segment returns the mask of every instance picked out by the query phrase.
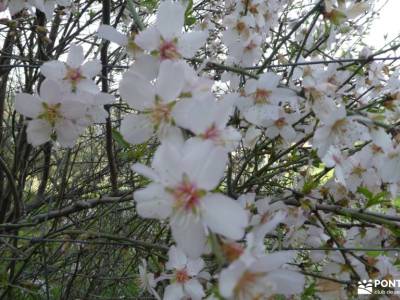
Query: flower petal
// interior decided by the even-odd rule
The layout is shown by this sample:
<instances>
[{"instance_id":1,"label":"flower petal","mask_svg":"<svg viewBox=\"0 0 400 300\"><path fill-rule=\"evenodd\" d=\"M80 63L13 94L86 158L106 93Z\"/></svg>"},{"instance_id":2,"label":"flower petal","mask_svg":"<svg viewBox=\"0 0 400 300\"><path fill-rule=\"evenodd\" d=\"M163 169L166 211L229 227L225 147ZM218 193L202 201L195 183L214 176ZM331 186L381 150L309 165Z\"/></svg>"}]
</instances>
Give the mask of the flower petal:
<instances>
[{"instance_id":1,"label":"flower petal","mask_svg":"<svg viewBox=\"0 0 400 300\"><path fill-rule=\"evenodd\" d=\"M101 25L100 26L98 30L97 35L97 36L103 39L105 39L115 43L121 46L125 46L128 44L128 40L127 36L121 33L113 27L109 25L103 25L105 24Z\"/></svg>"},{"instance_id":2,"label":"flower petal","mask_svg":"<svg viewBox=\"0 0 400 300\"><path fill-rule=\"evenodd\" d=\"M265 104L266 105L256 105L249 108L245 110L243 114L246 120L254 125L265 126L266 122L279 114L279 110L277 106Z\"/></svg>"},{"instance_id":3,"label":"flower petal","mask_svg":"<svg viewBox=\"0 0 400 300\"><path fill-rule=\"evenodd\" d=\"M66 77L67 70L64 62L58 61L48 61L50 62L45 62L40 68L41 73L47 78L49 78L55 80L61 80Z\"/></svg>"},{"instance_id":4,"label":"flower petal","mask_svg":"<svg viewBox=\"0 0 400 300\"><path fill-rule=\"evenodd\" d=\"M96 94L96 96L94 98L96 104L99 105L103 105L113 103L115 99L114 96L107 93L104 93L103 92Z\"/></svg>"},{"instance_id":5,"label":"flower petal","mask_svg":"<svg viewBox=\"0 0 400 300\"><path fill-rule=\"evenodd\" d=\"M84 60L84 54L82 46L80 46L75 44L71 44L70 47L69 54L67 60L67 64L72 68L76 68L80 67Z\"/></svg>"},{"instance_id":6,"label":"flower petal","mask_svg":"<svg viewBox=\"0 0 400 300\"><path fill-rule=\"evenodd\" d=\"M189 260L187 264L187 270L189 275L192 276L196 276L201 272L199 271L203 270L205 265L203 260L202 258L198 258L194 260L193 259Z\"/></svg>"},{"instance_id":7,"label":"flower petal","mask_svg":"<svg viewBox=\"0 0 400 300\"><path fill-rule=\"evenodd\" d=\"M160 176L161 182L166 186L173 187L181 182L183 173L182 169L181 164L182 157L181 144L171 143L166 141L160 145L155 154L153 159L152 166Z\"/></svg>"},{"instance_id":8,"label":"flower petal","mask_svg":"<svg viewBox=\"0 0 400 300\"><path fill-rule=\"evenodd\" d=\"M40 96L45 102L53 104L60 103L62 100L63 93L60 86L57 81L54 81L50 79L47 79L42 82L40 89Z\"/></svg>"},{"instance_id":9,"label":"flower petal","mask_svg":"<svg viewBox=\"0 0 400 300\"><path fill-rule=\"evenodd\" d=\"M169 41L174 38L179 36L181 34L184 23L184 18L185 10L183 6L178 2L173 2L168 0L161 2L158 8L157 18L156 25L162 36L165 40Z\"/></svg>"},{"instance_id":10,"label":"flower petal","mask_svg":"<svg viewBox=\"0 0 400 300\"><path fill-rule=\"evenodd\" d=\"M174 300L183 299L184 295L183 286L180 284L174 283L166 287L164 294L163 300Z\"/></svg>"},{"instance_id":11,"label":"flower petal","mask_svg":"<svg viewBox=\"0 0 400 300\"><path fill-rule=\"evenodd\" d=\"M186 58L190 58L194 56L197 51L204 45L206 41L208 36L207 32L203 31L194 31L192 32L184 33L178 43L179 52L182 56Z\"/></svg>"},{"instance_id":12,"label":"flower petal","mask_svg":"<svg viewBox=\"0 0 400 300\"><path fill-rule=\"evenodd\" d=\"M141 48L145 50L152 51L159 48L160 42L160 34L156 27L152 26L141 32L135 37L135 43Z\"/></svg>"},{"instance_id":13,"label":"flower petal","mask_svg":"<svg viewBox=\"0 0 400 300\"><path fill-rule=\"evenodd\" d=\"M305 281L305 277L301 274L293 271L280 269L270 273L265 277L265 281L273 284L277 293L287 296L292 295L298 295L302 293L304 289Z\"/></svg>"},{"instance_id":14,"label":"flower petal","mask_svg":"<svg viewBox=\"0 0 400 300\"><path fill-rule=\"evenodd\" d=\"M170 223L173 237L179 247L191 258L198 258L204 252L206 240L204 229L202 224L197 220L193 217L187 217L175 216L171 219Z\"/></svg>"},{"instance_id":15,"label":"flower petal","mask_svg":"<svg viewBox=\"0 0 400 300\"><path fill-rule=\"evenodd\" d=\"M228 158L226 152L220 147L215 147L211 141L207 141L196 139L190 139L185 143L184 156L180 158L180 163L183 167L183 172L190 176L190 179L194 181L198 187L206 190L210 190L216 187L223 176Z\"/></svg>"},{"instance_id":16,"label":"flower petal","mask_svg":"<svg viewBox=\"0 0 400 300\"><path fill-rule=\"evenodd\" d=\"M242 261L238 260L234 262L229 266L229 267L223 270L222 271L219 278L219 290L222 296L223 296L230 299L233 295L234 289L237 284L239 281L246 268L245 264Z\"/></svg>"},{"instance_id":17,"label":"flower petal","mask_svg":"<svg viewBox=\"0 0 400 300\"><path fill-rule=\"evenodd\" d=\"M55 130L57 134L57 140L60 144L61 146L65 147L70 148L74 146L78 137L82 132L85 128L77 125L72 122L72 121L65 119L64 119L59 122L56 123Z\"/></svg>"},{"instance_id":18,"label":"flower petal","mask_svg":"<svg viewBox=\"0 0 400 300\"><path fill-rule=\"evenodd\" d=\"M62 104L60 108L60 112L62 116L68 119L72 120L76 120L85 117L87 112L87 105L84 104L80 102L72 100L68 100L70 101L65 101L61 102Z\"/></svg>"},{"instance_id":19,"label":"flower petal","mask_svg":"<svg viewBox=\"0 0 400 300\"><path fill-rule=\"evenodd\" d=\"M295 256L295 251L283 251L279 252L276 252L268 254L259 259L258 259L256 263L252 269L257 272L270 272L275 271L287 263L291 262Z\"/></svg>"},{"instance_id":20,"label":"flower petal","mask_svg":"<svg viewBox=\"0 0 400 300\"><path fill-rule=\"evenodd\" d=\"M165 191L163 186L159 184L151 183L146 188L136 191L133 196L136 203L136 208L138 213L141 217L146 218L165 219L171 214L172 210L171 205L172 201L169 196Z\"/></svg>"},{"instance_id":21,"label":"flower petal","mask_svg":"<svg viewBox=\"0 0 400 300\"><path fill-rule=\"evenodd\" d=\"M25 8L26 3L21 1L10 1L9 6L9 10L12 17L14 15Z\"/></svg>"},{"instance_id":22,"label":"flower petal","mask_svg":"<svg viewBox=\"0 0 400 300\"><path fill-rule=\"evenodd\" d=\"M142 55L137 58L136 59L134 63L130 68L130 70L139 74L145 78L146 79L150 81L157 77L160 65L159 60L158 58L150 55Z\"/></svg>"},{"instance_id":23,"label":"flower petal","mask_svg":"<svg viewBox=\"0 0 400 300\"><path fill-rule=\"evenodd\" d=\"M93 80L89 79L83 79L78 83L77 88L79 90L81 90L89 93L96 94L100 91L99 87L97 85Z\"/></svg>"},{"instance_id":24,"label":"flower petal","mask_svg":"<svg viewBox=\"0 0 400 300\"><path fill-rule=\"evenodd\" d=\"M82 75L83 75L89 79L91 79L100 73L101 69L101 64L99 60L93 60L86 62L81 68Z\"/></svg>"},{"instance_id":25,"label":"flower petal","mask_svg":"<svg viewBox=\"0 0 400 300\"><path fill-rule=\"evenodd\" d=\"M259 79L258 81L258 85L260 88L264 88L268 90L275 88L276 88L280 81L280 77L274 73L270 72L265 72L267 73L262 74Z\"/></svg>"},{"instance_id":26,"label":"flower petal","mask_svg":"<svg viewBox=\"0 0 400 300\"><path fill-rule=\"evenodd\" d=\"M48 122L44 120L39 119L35 119L28 122L27 130L27 136L28 142L34 146L38 146L50 140L50 136L52 131L52 128Z\"/></svg>"},{"instance_id":27,"label":"flower petal","mask_svg":"<svg viewBox=\"0 0 400 300\"><path fill-rule=\"evenodd\" d=\"M195 300L199 300L203 298L205 295L204 291L202 286L197 279L190 279L189 281L184 284L184 291L189 295L191 299Z\"/></svg>"},{"instance_id":28,"label":"flower petal","mask_svg":"<svg viewBox=\"0 0 400 300\"><path fill-rule=\"evenodd\" d=\"M159 182L159 177L157 173L151 168L139 163L136 163L132 165L131 169L135 172L152 180L152 181Z\"/></svg>"},{"instance_id":29,"label":"flower petal","mask_svg":"<svg viewBox=\"0 0 400 300\"><path fill-rule=\"evenodd\" d=\"M125 74L120 84L120 93L123 100L124 100L134 108L140 111L143 111L153 106L155 99L155 94L153 85L150 84L149 81L142 77L138 74L129 70Z\"/></svg>"},{"instance_id":30,"label":"flower petal","mask_svg":"<svg viewBox=\"0 0 400 300\"><path fill-rule=\"evenodd\" d=\"M142 114L131 114L126 116L125 116L121 123L121 127L120 131L124 138L130 143L134 145L143 143L150 139L154 132L153 126L151 122L147 116Z\"/></svg>"},{"instance_id":31,"label":"flower petal","mask_svg":"<svg viewBox=\"0 0 400 300\"><path fill-rule=\"evenodd\" d=\"M232 199L221 194L210 194L202 199L202 206L203 220L211 230L216 233L221 234L229 238L237 240L242 238L244 234L244 231L248 223L248 217L247 213L240 205L240 204Z\"/></svg>"},{"instance_id":32,"label":"flower petal","mask_svg":"<svg viewBox=\"0 0 400 300\"><path fill-rule=\"evenodd\" d=\"M166 268L169 270L178 269L182 269L185 267L187 262L187 258L184 252L180 249L174 246L173 246L169 249L168 254L169 259L166 264Z\"/></svg>"},{"instance_id":33,"label":"flower petal","mask_svg":"<svg viewBox=\"0 0 400 300\"><path fill-rule=\"evenodd\" d=\"M219 123L222 116L219 115L218 104L212 96L205 96L207 97L186 99L178 102L174 107L173 114L174 119L178 125L182 127L191 131L196 134L201 134L203 133L214 124Z\"/></svg>"},{"instance_id":34,"label":"flower petal","mask_svg":"<svg viewBox=\"0 0 400 300\"><path fill-rule=\"evenodd\" d=\"M182 91L185 82L184 79L184 69L180 62L175 62L170 60L166 60L161 63L159 73L155 87L157 95L161 97L164 102L168 102L175 101Z\"/></svg>"},{"instance_id":35,"label":"flower petal","mask_svg":"<svg viewBox=\"0 0 400 300\"><path fill-rule=\"evenodd\" d=\"M26 93L20 93L15 95L15 110L19 113L27 117L34 118L38 117L43 111L43 106L41 100L36 96L31 95Z\"/></svg>"}]
</instances>

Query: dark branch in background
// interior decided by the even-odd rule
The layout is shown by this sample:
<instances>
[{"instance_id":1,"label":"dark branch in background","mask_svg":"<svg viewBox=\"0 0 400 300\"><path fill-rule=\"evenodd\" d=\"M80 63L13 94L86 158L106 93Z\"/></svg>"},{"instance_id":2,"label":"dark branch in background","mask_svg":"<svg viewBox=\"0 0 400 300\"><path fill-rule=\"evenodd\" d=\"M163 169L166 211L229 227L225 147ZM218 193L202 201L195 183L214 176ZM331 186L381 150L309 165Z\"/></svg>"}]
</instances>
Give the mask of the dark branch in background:
<instances>
[{"instance_id":1,"label":"dark branch in background","mask_svg":"<svg viewBox=\"0 0 400 300\"><path fill-rule=\"evenodd\" d=\"M6 223L0 224L0 230L5 229L3 230L27 227L31 227L43 222L57 218L62 217L68 217L72 214L85 210L88 210L100 205L121 203L125 202L132 201L132 197L127 195L120 197L113 197L105 196L98 199L80 200L75 202L71 205L64 208L50 211L46 213L38 214L30 217L26 220L21 220L17 223Z\"/></svg>"},{"instance_id":2,"label":"dark branch in background","mask_svg":"<svg viewBox=\"0 0 400 300\"><path fill-rule=\"evenodd\" d=\"M9 75L11 68L5 68L4 71L0 69L0 134L0 156L4 155L3 145L6 143L3 140L4 132L5 128L3 128L6 100ZM1 65L6 64L10 64L13 46L15 42L15 38L16 32L14 28L10 28L5 39L0 60ZM0 169L0 223L4 222L4 220L8 204L7 205L7 200L5 186L4 175L5 169ZM17 199L15 197L15 202Z\"/></svg>"},{"instance_id":3,"label":"dark branch in background","mask_svg":"<svg viewBox=\"0 0 400 300\"><path fill-rule=\"evenodd\" d=\"M115 161L114 153L113 148L112 125L111 120L111 108L109 105L105 105L105 109L107 110L108 116L106 120L106 147L107 155L109 163L111 185L113 194L117 194L118 190L117 169ZM108 48L109 42L104 40L101 49L101 61L103 66L102 71L102 76L101 80L102 86L102 92L108 93L108 68L104 66L108 65ZM102 1L103 5L102 12L102 23L106 25L110 25L111 4L111 0Z\"/></svg>"}]
</instances>

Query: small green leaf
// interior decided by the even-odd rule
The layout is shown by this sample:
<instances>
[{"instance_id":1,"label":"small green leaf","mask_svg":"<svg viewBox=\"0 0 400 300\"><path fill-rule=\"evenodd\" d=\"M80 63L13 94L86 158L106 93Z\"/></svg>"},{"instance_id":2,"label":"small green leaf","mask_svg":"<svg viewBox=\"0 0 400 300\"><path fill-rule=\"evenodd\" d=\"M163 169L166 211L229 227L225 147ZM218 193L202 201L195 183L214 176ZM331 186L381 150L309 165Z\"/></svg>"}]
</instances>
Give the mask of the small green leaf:
<instances>
[{"instance_id":1,"label":"small green leaf","mask_svg":"<svg viewBox=\"0 0 400 300\"><path fill-rule=\"evenodd\" d=\"M193 25L196 21L196 18L192 16L189 16L185 18L185 25L189 26Z\"/></svg>"},{"instance_id":2,"label":"small green leaf","mask_svg":"<svg viewBox=\"0 0 400 300\"><path fill-rule=\"evenodd\" d=\"M306 181L303 186L302 191L303 194L307 194L309 193L318 186L318 182L312 181L314 180L308 180L310 181Z\"/></svg>"},{"instance_id":3,"label":"small green leaf","mask_svg":"<svg viewBox=\"0 0 400 300\"><path fill-rule=\"evenodd\" d=\"M125 149L130 147L130 144L125 140L120 132L115 129L112 129L112 136L113 138L121 148Z\"/></svg>"},{"instance_id":4,"label":"small green leaf","mask_svg":"<svg viewBox=\"0 0 400 300\"><path fill-rule=\"evenodd\" d=\"M194 24L196 22L196 18L192 16L193 10L193 0L189 0L188 3L187 7L185 11L185 24L186 26L190 26Z\"/></svg>"},{"instance_id":5,"label":"small green leaf","mask_svg":"<svg viewBox=\"0 0 400 300\"><path fill-rule=\"evenodd\" d=\"M367 188L363 187L358 187L357 192L361 193L363 195L368 199L366 200L370 200L373 196L373 193L368 190Z\"/></svg>"},{"instance_id":6,"label":"small green leaf","mask_svg":"<svg viewBox=\"0 0 400 300\"><path fill-rule=\"evenodd\" d=\"M387 202L387 197L388 193L385 191L374 194L366 188L364 187L360 187L356 190L367 198L367 200L366 209L372 206L384 203L386 200Z\"/></svg>"},{"instance_id":7,"label":"small green leaf","mask_svg":"<svg viewBox=\"0 0 400 300\"><path fill-rule=\"evenodd\" d=\"M158 4L158 0L142 0L140 4L146 7L147 9L152 10L156 8Z\"/></svg>"}]
</instances>

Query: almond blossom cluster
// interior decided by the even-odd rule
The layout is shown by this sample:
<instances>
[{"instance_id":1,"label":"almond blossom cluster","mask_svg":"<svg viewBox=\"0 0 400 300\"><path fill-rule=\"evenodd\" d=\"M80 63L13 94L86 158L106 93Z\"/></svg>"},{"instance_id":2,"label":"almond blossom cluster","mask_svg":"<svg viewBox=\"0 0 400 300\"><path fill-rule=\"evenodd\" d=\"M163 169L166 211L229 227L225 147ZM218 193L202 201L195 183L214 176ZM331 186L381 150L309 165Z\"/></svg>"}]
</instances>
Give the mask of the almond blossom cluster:
<instances>
[{"instance_id":1,"label":"almond blossom cluster","mask_svg":"<svg viewBox=\"0 0 400 300\"><path fill-rule=\"evenodd\" d=\"M354 293L354 281L367 278L395 278L400 272L397 267L398 253L371 253L367 250L350 253L342 248L360 248L389 247L396 244L393 232L398 231L398 223L382 218L383 213L393 216L398 212L394 204L371 211L383 199L394 202L400 193L400 156L399 135L391 125L399 122L400 100L399 71L388 72L380 62L367 62L363 74L350 72L342 63L318 64L322 58L298 55L296 62L284 72L263 65L274 50L269 48L270 34L276 34L280 16L291 1L228 0L224 2L224 14L217 23L221 30L215 41L208 40L216 28L185 25L186 8L180 1L160 1L154 21L141 32L126 35L109 25L101 25L96 35L124 48L132 63L119 82L118 96L130 109L122 116L119 131L129 145L157 145L150 164L140 160L132 165L131 170L149 183L133 193L137 215L145 219L155 219L170 230L171 238L167 261L160 267L152 261L144 260L140 268L141 289L159 299L227 299L244 300L267 299L279 295L287 299L298 299L311 285L321 299L343 299ZM104 105L112 103L113 97L100 91L94 79L102 67L97 60L84 63L83 48L72 44L67 61L48 61L41 66L41 73L45 77L37 94L16 94L15 109L26 117L28 142L35 147L53 139L65 147L72 147L87 127L105 121ZM327 35L327 47L334 45L344 26L367 11L368 6L354 1L325 1L316 2L316 37L311 45ZM213 80L208 72L213 65L223 69L221 80ZM204 50L214 42L224 50L214 57ZM361 57L371 58L372 52L366 48L359 50ZM295 37L303 42L306 48L309 34ZM309 277L308 263L312 263L315 277ZM205 61L194 60L199 52Z\"/></svg>"},{"instance_id":2,"label":"almond blossom cluster","mask_svg":"<svg viewBox=\"0 0 400 300\"><path fill-rule=\"evenodd\" d=\"M27 118L27 136L28 142L34 146L38 146L51 140L57 141L62 147L73 147L79 135L83 133L87 127L95 123L100 123L104 122L107 116L104 106L113 102L114 97L106 93L102 93L96 84L93 79L101 71L101 65L99 61L94 60L84 63L84 55L82 46L70 45L70 51L66 62L56 61L50 61L43 64L40 71L45 78L41 84L39 92L34 95L23 93L17 94L15 98L15 108L19 113Z\"/></svg>"},{"instance_id":3,"label":"almond blossom cluster","mask_svg":"<svg viewBox=\"0 0 400 300\"><path fill-rule=\"evenodd\" d=\"M135 163L131 169L152 181L147 187L134 193L138 215L143 217L168 221L176 245L170 249L167 268L176 270L165 290L164 299L201 299L206 296L204 283L211 278L197 275L206 266L200 257L220 246L230 266L211 276L219 278L219 293L228 299L247 299L282 293L289 296L302 292L305 280L296 268L288 265L295 257L294 253L280 253L266 254L263 245L264 236L278 224L274 219L264 224L254 224L254 229L246 234L249 244L247 250L241 241L250 225L250 211L233 198L216 191L224 175L229 153L235 150L241 139L241 133L227 124L237 105L238 97L227 95L218 100L212 92L212 82L197 75L195 71L184 59L192 57L206 41L207 33L196 31L183 34L184 7L176 2L165 1L160 4L155 24L140 33L129 42L107 25L100 28L100 35L124 46L131 44L141 49L130 69L124 74L120 84L121 97L134 109L133 113L125 116L121 124L121 133L130 144L139 144L156 137L161 143L154 155L151 167ZM278 77L270 87L277 102L279 97ZM249 88L249 95L259 92L255 81ZM281 258L279 263L271 265L267 262L274 256ZM170 275L163 275L155 279L156 283L169 279ZM249 104L242 106L250 111L253 102L249 98ZM148 291L158 297L154 286ZM296 100L296 94L289 91L289 96ZM285 285L290 286L286 291L281 287ZM175 15L173 21L167 16ZM144 66L148 72L142 72ZM269 96L269 89L264 92Z\"/></svg>"},{"instance_id":4,"label":"almond blossom cluster","mask_svg":"<svg viewBox=\"0 0 400 300\"><path fill-rule=\"evenodd\" d=\"M252 299L257 296L272 295L279 293L291 295L302 292L305 278L296 268L288 265L296 255L287 252L269 254L281 258L277 264L261 266L270 259L263 246L264 236L279 224L273 220L262 225L255 223L253 231L247 231L248 244L240 242L250 225L250 211L238 201L216 190L224 176L229 153L235 150L241 139L241 133L227 124L237 105L238 97L232 94L218 99L212 92L212 81L197 75L195 70L184 59L192 57L200 47L205 46L207 31L194 31L183 34L185 8L177 2L166 1L160 3L155 23L135 36L133 40L125 37L109 26L102 25L99 35L126 47L129 53L133 46L136 51L133 56L135 60L120 82L120 96L134 109L133 113L126 115L121 124L121 132L125 139L133 145L143 143L156 137L161 143L154 155L151 167L134 163L132 170L152 180L148 186L134 193L137 212L142 217L168 221L176 245L170 249L166 270L175 268L174 275L160 275L148 291L158 297L154 285L169 278L170 284L165 288L164 299L203 299L206 295L204 283L212 277L220 278L220 293L228 299ZM203 276L198 275L200 271L205 271L206 266L200 257L216 247L221 247L226 253L228 266L218 274ZM276 100L279 96L278 78L270 88L277 91ZM286 283L292 287L284 291L280 288ZM176 16L171 20L170 15Z\"/></svg>"}]
</instances>

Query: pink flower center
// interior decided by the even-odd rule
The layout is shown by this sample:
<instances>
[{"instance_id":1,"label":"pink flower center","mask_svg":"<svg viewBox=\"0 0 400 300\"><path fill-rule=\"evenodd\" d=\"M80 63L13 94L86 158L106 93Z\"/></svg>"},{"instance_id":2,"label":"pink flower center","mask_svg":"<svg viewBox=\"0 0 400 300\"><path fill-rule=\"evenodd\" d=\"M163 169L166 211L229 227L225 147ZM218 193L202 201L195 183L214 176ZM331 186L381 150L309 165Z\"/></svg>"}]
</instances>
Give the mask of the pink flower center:
<instances>
[{"instance_id":1,"label":"pink flower center","mask_svg":"<svg viewBox=\"0 0 400 300\"><path fill-rule=\"evenodd\" d=\"M287 123L284 117L280 117L282 118L277 119L274 123L276 127L280 129L287 125Z\"/></svg>"},{"instance_id":2,"label":"pink flower center","mask_svg":"<svg viewBox=\"0 0 400 300\"><path fill-rule=\"evenodd\" d=\"M238 21L236 24L235 28L239 34L244 32L245 31L247 27L245 23L242 21Z\"/></svg>"},{"instance_id":3,"label":"pink flower center","mask_svg":"<svg viewBox=\"0 0 400 300\"><path fill-rule=\"evenodd\" d=\"M270 219L271 218L271 214L269 212L265 212L267 213L262 214L260 221L261 224L266 224Z\"/></svg>"},{"instance_id":4,"label":"pink flower center","mask_svg":"<svg viewBox=\"0 0 400 300\"><path fill-rule=\"evenodd\" d=\"M72 86L73 91L75 91L78 83L82 80L86 78L86 77L82 75L81 70L78 68L71 68L67 66L67 72L65 78L64 76L64 80L68 80Z\"/></svg>"},{"instance_id":5,"label":"pink flower center","mask_svg":"<svg viewBox=\"0 0 400 300\"><path fill-rule=\"evenodd\" d=\"M254 94L254 100L256 104L265 104L269 103L269 98L271 94L271 91L263 89L261 89L257 88L256 92Z\"/></svg>"},{"instance_id":6,"label":"pink flower center","mask_svg":"<svg viewBox=\"0 0 400 300\"><path fill-rule=\"evenodd\" d=\"M348 122L346 118L344 118L336 121L332 126L332 131L337 134L343 134L347 132L347 126Z\"/></svg>"},{"instance_id":7,"label":"pink flower center","mask_svg":"<svg viewBox=\"0 0 400 300\"><path fill-rule=\"evenodd\" d=\"M153 123L156 127L160 125L162 123L169 123L171 120L171 115L172 105L170 104L164 104L159 102L155 104L155 105L151 111L151 119Z\"/></svg>"},{"instance_id":8,"label":"pink flower center","mask_svg":"<svg viewBox=\"0 0 400 300\"><path fill-rule=\"evenodd\" d=\"M252 50L257 48L258 47L256 43L252 40L253 41L249 41L251 42L246 46L244 50L247 51L252 51Z\"/></svg>"},{"instance_id":9,"label":"pink flower center","mask_svg":"<svg viewBox=\"0 0 400 300\"><path fill-rule=\"evenodd\" d=\"M83 74L81 74L79 69L72 69L72 68L68 70L67 75L69 80L72 81L76 82L79 81L85 77L81 75Z\"/></svg>"},{"instance_id":10,"label":"pink flower center","mask_svg":"<svg viewBox=\"0 0 400 300\"><path fill-rule=\"evenodd\" d=\"M181 56L177 50L175 42L170 42L164 41L160 46L159 51L161 60L172 59L177 59L181 57Z\"/></svg>"},{"instance_id":11,"label":"pink flower center","mask_svg":"<svg viewBox=\"0 0 400 300\"><path fill-rule=\"evenodd\" d=\"M234 294L239 298L243 298L255 300L262 299L264 299L260 293L256 291L255 294L252 290L257 284L259 279L265 275L264 273L257 272L245 271L237 283L234 289Z\"/></svg>"},{"instance_id":12,"label":"pink flower center","mask_svg":"<svg viewBox=\"0 0 400 300\"><path fill-rule=\"evenodd\" d=\"M42 104L44 109L43 113L38 117L40 118L47 121L48 122L54 127L58 119L62 118L61 112L60 114L61 103L54 104L50 104L43 102Z\"/></svg>"},{"instance_id":13,"label":"pink flower center","mask_svg":"<svg viewBox=\"0 0 400 300\"><path fill-rule=\"evenodd\" d=\"M175 276L176 282L182 284L183 284L189 280L190 278L185 268L181 270L177 270Z\"/></svg>"},{"instance_id":14,"label":"pink flower center","mask_svg":"<svg viewBox=\"0 0 400 300\"><path fill-rule=\"evenodd\" d=\"M341 161L340 157L339 157L334 154L332 156L333 161L338 165L341 165Z\"/></svg>"},{"instance_id":15,"label":"pink flower center","mask_svg":"<svg viewBox=\"0 0 400 300\"><path fill-rule=\"evenodd\" d=\"M232 242L234 243L230 243L224 244L222 246L222 250L226 257L229 262L232 262L239 258L243 253L244 251L243 246L238 243Z\"/></svg>"},{"instance_id":16,"label":"pink flower center","mask_svg":"<svg viewBox=\"0 0 400 300\"><path fill-rule=\"evenodd\" d=\"M219 139L220 137L220 131L215 127L217 126L213 125L207 129L203 135L202 134L203 139L209 139L215 141Z\"/></svg>"},{"instance_id":17,"label":"pink flower center","mask_svg":"<svg viewBox=\"0 0 400 300\"><path fill-rule=\"evenodd\" d=\"M199 204L200 200L204 193L203 191L197 188L195 184L185 180L177 186L172 192L175 199L175 204L177 208L182 208L186 211L195 211Z\"/></svg>"}]
</instances>

